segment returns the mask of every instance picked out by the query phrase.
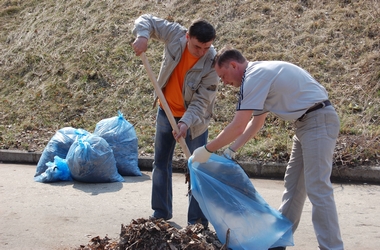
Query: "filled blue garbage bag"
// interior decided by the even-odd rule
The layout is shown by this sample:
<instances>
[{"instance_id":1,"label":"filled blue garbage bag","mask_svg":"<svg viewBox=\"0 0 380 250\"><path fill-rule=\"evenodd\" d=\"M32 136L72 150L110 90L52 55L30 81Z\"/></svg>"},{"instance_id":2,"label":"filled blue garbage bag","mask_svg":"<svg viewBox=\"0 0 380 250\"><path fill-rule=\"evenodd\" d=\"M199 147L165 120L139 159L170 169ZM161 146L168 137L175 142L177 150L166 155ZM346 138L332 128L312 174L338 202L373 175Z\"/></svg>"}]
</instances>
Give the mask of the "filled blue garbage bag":
<instances>
[{"instance_id":1,"label":"filled blue garbage bag","mask_svg":"<svg viewBox=\"0 0 380 250\"><path fill-rule=\"evenodd\" d=\"M57 156L63 159L65 159L70 147L77 137L80 137L89 134L86 130L69 127L64 127L56 132L50 140L44 149L38 162L36 170L35 177L40 175L46 171L48 167L46 164L49 162L54 162L54 157Z\"/></svg>"},{"instance_id":2,"label":"filled blue garbage bag","mask_svg":"<svg viewBox=\"0 0 380 250\"><path fill-rule=\"evenodd\" d=\"M46 163L47 169L41 174L33 178L37 182L48 183L62 181L72 181L71 175L66 160L61 158L57 156L54 157L54 162L50 162Z\"/></svg>"},{"instance_id":3,"label":"filled blue garbage bag","mask_svg":"<svg viewBox=\"0 0 380 250\"><path fill-rule=\"evenodd\" d=\"M94 132L94 134L99 136L105 139L113 150L114 155L116 162L116 166L120 175L127 176L141 176L142 174L138 166L138 139L134 127L124 118L122 113L118 110L118 116L110 118L104 119L97 123Z\"/></svg>"},{"instance_id":4,"label":"filled blue garbage bag","mask_svg":"<svg viewBox=\"0 0 380 250\"><path fill-rule=\"evenodd\" d=\"M204 163L192 162L192 157L189 159L188 164L190 173L191 191L195 198L198 202L203 213L213 226L220 241L225 245L227 229L230 229L228 248L235 250L245 249L248 250L267 250L268 248L280 246L293 246L292 223L277 210L269 206L259 193L255 189L251 181L242 168L234 161L218 155L212 154L208 162Z\"/></svg>"},{"instance_id":5,"label":"filled blue garbage bag","mask_svg":"<svg viewBox=\"0 0 380 250\"><path fill-rule=\"evenodd\" d=\"M95 183L119 182L123 182L124 178L118 173L116 166L116 162L111 148L105 139L93 134L90 134L75 141L71 146L67 155L66 160L70 170L72 178L77 181Z\"/></svg>"}]
</instances>

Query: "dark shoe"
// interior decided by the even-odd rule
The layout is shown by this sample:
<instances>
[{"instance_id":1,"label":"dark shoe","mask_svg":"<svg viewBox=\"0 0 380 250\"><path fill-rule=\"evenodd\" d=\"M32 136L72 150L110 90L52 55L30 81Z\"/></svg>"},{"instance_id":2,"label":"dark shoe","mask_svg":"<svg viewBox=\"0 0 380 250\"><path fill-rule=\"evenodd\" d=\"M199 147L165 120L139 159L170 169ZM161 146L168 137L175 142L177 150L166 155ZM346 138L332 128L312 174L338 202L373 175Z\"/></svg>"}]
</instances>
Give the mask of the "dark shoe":
<instances>
[{"instance_id":1,"label":"dark shoe","mask_svg":"<svg viewBox=\"0 0 380 250\"><path fill-rule=\"evenodd\" d=\"M267 250L286 250L286 247L276 247L274 248L270 248Z\"/></svg>"},{"instance_id":2,"label":"dark shoe","mask_svg":"<svg viewBox=\"0 0 380 250\"><path fill-rule=\"evenodd\" d=\"M153 220L151 221L157 220L157 218L153 216L149 216L149 220Z\"/></svg>"},{"instance_id":3,"label":"dark shoe","mask_svg":"<svg viewBox=\"0 0 380 250\"><path fill-rule=\"evenodd\" d=\"M157 218L153 216L149 216L149 220L153 220L151 221L156 220L157 220L161 219L165 221L172 219L170 218Z\"/></svg>"},{"instance_id":4,"label":"dark shoe","mask_svg":"<svg viewBox=\"0 0 380 250\"><path fill-rule=\"evenodd\" d=\"M208 230L209 227L208 226L209 223L208 220L203 220L203 222L201 218L198 219L198 220L194 222L189 222L189 220L187 224L189 225L202 224L205 230Z\"/></svg>"}]
</instances>

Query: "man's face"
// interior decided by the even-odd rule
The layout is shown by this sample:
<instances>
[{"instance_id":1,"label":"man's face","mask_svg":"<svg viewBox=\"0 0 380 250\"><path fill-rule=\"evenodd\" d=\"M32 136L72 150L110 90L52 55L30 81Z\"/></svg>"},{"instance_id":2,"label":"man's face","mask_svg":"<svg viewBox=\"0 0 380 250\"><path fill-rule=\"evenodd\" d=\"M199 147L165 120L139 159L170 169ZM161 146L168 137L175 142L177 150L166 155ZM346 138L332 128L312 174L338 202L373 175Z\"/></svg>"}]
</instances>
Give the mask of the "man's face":
<instances>
[{"instance_id":1,"label":"man's face","mask_svg":"<svg viewBox=\"0 0 380 250\"><path fill-rule=\"evenodd\" d=\"M239 87L241 83L240 84L241 77L240 80L237 78L237 72L236 67L231 63L227 63L229 64L223 65L220 68L216 63L215 67L214 67L217 74L221 80L225 85L230 85L235 87Z\"/></svg>"},{"instance_id":2,"label":"man's face","mask_svg":"<svg viewBox=\"0 0 380 250\"><path fill-rule=\"evenodd\" d=\"M188 43L188 48L191 54L196 57L199 58L205 55L208 51L211 46L213 41L208 42L206 43L202 43L198 41L195 37L190 37L187 33L186 36Z\"/></svg>"}]
</instances>

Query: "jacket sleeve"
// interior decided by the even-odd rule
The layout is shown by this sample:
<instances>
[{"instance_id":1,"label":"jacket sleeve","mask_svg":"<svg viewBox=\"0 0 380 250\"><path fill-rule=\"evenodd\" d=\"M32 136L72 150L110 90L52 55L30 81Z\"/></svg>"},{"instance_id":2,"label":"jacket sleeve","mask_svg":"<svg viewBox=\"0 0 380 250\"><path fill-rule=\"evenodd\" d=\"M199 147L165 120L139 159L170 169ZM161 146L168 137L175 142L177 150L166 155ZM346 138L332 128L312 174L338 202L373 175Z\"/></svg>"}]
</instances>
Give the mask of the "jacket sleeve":
<instances>
[{"instance_id":1,"label":"jacket sleeve","mask_svg":"<svg viewBox=\"0 0 380 250\"><path fill-rule=\"evenodd\" d=\"M218 80L219 79L214 69L210 67L210 70L207 74L203 76L200 83L194 93L190 101L187 105L186 111L180 121L181 121L190 126L201 124L208 124L213 115L213 109L217 94Z\"/></svg>"},{"instance_id":2,"label":"jacket sleeve","mask_svg":"<svg viewBox=\"0 0 380 250\"><path fill-rule=\"evenodd\" d=\"M148 39L153 38L151 39L156 39L162 41L166 43L170 42L173 38L177 36L179 37L186 33L187 29L177 23L168 21L154 16L150 14L144 14L135 20L134 27L132 33L137 37L145 37Z\"/></svg>"}]
</instances>

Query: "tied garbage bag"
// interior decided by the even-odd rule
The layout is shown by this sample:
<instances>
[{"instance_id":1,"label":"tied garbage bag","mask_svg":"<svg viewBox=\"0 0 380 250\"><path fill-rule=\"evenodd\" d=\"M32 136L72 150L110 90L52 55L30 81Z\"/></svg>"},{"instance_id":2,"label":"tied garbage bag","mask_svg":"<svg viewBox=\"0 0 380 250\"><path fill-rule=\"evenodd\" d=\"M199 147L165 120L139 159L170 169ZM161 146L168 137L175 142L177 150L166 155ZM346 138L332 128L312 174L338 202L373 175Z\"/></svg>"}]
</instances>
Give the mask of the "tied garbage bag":
<instances>
[{"instance_id":1,"label":"tied garbage bag","mask_svg":"<svg viewBox=\"0 0 380 250\"><path fill-rule=\"evenodd\" d=\"M212 154L208 162L204 163L193 162L191 157L188 162L190 173L191 191L198 202L202 211L206 217L214 227L219 239L223 244L226 243L226 234L228 229L230 229L228 247L234 250L246 249L253 250L265 250L272 247L283 246L293 246L292 224L288 219L275 209L269 206L261 196L255 189L252 183L241 167L236 162L214 154Z\"/></svg>"},{"instance_id":2,"label":"tied garbage bag","mask_svg":"<svg viewBox=\"0 0 380 250\"><path fill-rule=\"evenodd\" d=\"M97 123L94 134L99 136L105 139L113 150L114 155L116 162L116 166L120 175L127 176L141 176L142 174L138 166L138 139L134 127L124 118L122 113L118 110L118 116L110 118L104 119Z\"/></svg>"},{"instance_id":3,"label":"tied garbage bag","mask_svg":"<svg viewBox=\"0 0 380 250\"><path fill-rule=\"evenodd\" d=\"M54 135L49 141L44 149L38 162L36 170L35 177L40 175L46 171L48 167L46 164L49 162L53 162L55 156L65 159L70 147L77 137L81 137L90 133L85 130L81 129L77 129L70 127L66 127L57 131Z\"/></svg>"},{"instance_id":4,"label":"tied garbage bag","mask_svg":"<svg viewBox=\"0 0 380 250\"><path fill-rule=\"evenodd\" d=\"M75 141L71 146L67 155L66 159L73 179L78 181L95 183L118 182L123 182L124 178L117 172L116 163L112 150L106 141L106 140L96 135L91 134Z\"/></svg>"},{"instance_id":5,"label":"tied garbage bag","mask_svg":"<svg viewBox=\"0 0 380 250\"><path fill-rule=\"evenodd\" d=\"M72 180L68 166L66 160L61 158L57 156L54 157L54 162L50 162L46 163L47 169L41 174L33 178L37 182L48 183L60 181L72 181Z\"/></svg>"}]
</instances>

